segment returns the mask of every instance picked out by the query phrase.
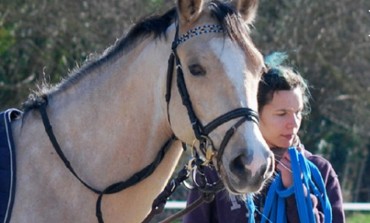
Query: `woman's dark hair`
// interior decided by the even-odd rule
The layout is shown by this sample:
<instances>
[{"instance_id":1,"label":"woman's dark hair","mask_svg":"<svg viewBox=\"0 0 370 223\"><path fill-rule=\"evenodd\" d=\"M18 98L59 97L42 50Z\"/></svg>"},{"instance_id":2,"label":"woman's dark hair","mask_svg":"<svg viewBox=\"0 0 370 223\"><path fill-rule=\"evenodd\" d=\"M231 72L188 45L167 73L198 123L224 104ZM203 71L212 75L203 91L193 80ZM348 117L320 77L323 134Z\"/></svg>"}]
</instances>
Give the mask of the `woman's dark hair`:
<instances>
[{"instance_id":1,"label":"woman's dark hair","mask_svg":"<svg viewBox=\"0 0 370 223\"><path fill-rule=\"evenodd\" d=\"M293 71L293 69L289 67L280 65L269 69L263 74L260 82L259 83L258 96L257 94L258 104L259 107L257 111L261 112L262 108L272 100L273 96L276 91L285 90L292 90L298 87L302 90L302 95L303 103L304 107L302 113L303 115L307 115L310 111L309 99L311 97L306 80L297 72Z\"/></svg>"}]
</instances>

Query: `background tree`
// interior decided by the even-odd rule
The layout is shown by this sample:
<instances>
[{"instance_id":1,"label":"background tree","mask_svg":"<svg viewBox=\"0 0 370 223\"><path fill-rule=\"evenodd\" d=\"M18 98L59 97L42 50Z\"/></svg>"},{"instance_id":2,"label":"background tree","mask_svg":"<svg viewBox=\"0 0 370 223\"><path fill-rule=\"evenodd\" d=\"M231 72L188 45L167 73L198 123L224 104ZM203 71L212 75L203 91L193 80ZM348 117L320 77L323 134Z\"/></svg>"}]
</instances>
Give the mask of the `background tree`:
<instances>
[{"instance_id":1,"label":"background tree","mask_svg":"<svg viewBox=\"0 0 370 223\"><path fill-rule=\"evenodd\" d=\"M124 32L127 28L144 15L162 10L165 1L157 0L138 0L134 1L126 0L112 0L100 1L96 0L80 1L66 0L62 2L54 0L33 0L29 1L19 0L1 0L0 5L0 92L1 108L11 107L19 107L21 103L29 93L29 88L34 88L35 83L46 77L52 83L58 82L63 77L72 69L85 61L91 54L100 53L106 48L114 43Z\"/></svg>"}]
</instances>

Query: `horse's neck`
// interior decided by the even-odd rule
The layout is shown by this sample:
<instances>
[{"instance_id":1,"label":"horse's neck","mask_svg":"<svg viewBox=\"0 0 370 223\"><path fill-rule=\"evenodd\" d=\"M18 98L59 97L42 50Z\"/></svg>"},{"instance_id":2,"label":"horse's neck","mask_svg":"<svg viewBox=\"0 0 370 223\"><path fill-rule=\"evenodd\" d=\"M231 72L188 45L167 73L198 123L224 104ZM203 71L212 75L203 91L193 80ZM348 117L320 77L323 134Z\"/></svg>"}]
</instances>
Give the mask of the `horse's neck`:
<instances>
[{"instance_id":1,"label":"horse's neck","mask_svg":"<svg viewBox=\"0 0 370 223\"><path fill-rule=\"evenodd\" d=\"M166 104L164 99L166 78L167 58L170 52L161 41L156 44L140 44L141 51L134 50L111 64L107 64L88 75L80 82L65 91L54 94L50 99L48 110L48 114L56 136L62 149L74 168L81 178L86 179L94 186L101 189L107 185L127 178L153 161L159 150L172 134L167 120L166 109Z\"/></svg>"}]
</instances>

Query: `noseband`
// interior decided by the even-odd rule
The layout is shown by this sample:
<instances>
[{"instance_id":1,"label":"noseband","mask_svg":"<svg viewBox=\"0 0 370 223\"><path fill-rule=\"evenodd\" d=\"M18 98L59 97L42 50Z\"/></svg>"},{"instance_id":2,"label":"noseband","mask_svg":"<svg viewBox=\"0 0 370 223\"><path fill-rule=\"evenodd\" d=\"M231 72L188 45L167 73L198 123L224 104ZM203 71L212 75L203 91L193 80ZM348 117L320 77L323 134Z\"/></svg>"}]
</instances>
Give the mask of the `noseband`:
<instances>
[{"instance_id":1,"label":"noseband","mask_svg":"<svg viewBox=\"0 0 370 223\"><path fill-rule=\"evenodd\" d=\"M225 32L221 25L202 25L204 26L197 27L178 37L178 26L176 26L176 32L174 40L172 44L172 52L168 60L167 81L166 98L168 114L168 118L170 121L169 114L169 104L171 96L171 91L172 79L174 71L174 65L176 65L177 83L178 90L181 96L183 105L186 107L195 137L199 142L199 149L205 159L205 164L212 163L212 159L215 155L217 164L217 168L220 169L220 165L223 153L227 144L234 133L245 121L252 121L258 124L259 120L258 113L250 108L244 107L238 108L228 112L216 118L205 126L201 122L194 111L191 100L186 85L180 59L177 53L177 47L184 42L199 35L209 33L225 33ZM238 118L240 119L226 132L218 150L216 150L209 135L216 128L225 123Z\"/></svg>"}]
</instances>

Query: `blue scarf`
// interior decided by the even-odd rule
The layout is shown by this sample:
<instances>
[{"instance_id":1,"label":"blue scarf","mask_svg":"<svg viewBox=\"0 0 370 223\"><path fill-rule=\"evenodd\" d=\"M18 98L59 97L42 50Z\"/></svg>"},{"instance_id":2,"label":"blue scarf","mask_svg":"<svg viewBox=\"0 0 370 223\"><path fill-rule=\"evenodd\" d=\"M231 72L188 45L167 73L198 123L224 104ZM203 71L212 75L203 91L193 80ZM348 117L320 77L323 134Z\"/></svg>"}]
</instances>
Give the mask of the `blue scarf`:
<instances>
[{"instance_id":1,"label":"blue scarf","mask_svg":"<svg viewBox=\"0 0 370 223\"><path fill-rule=\"evenodd\" d=\"M317 221L312 210L313 208L310 194L314 194L322 205L325 217L325 223L332 223L332 211L323 180L318 168L310 161L304 157L302 153L297 151L295 147L292 147L288 149L290 156L293 175L293 185L285 190L283 185L280 173L279 172L271 185L267 194L267 198L265 204L262 215L261 223L265 223L266 221L276 223L286 223L287 221L285 199L291 195L295 195L300 222L305 223L313 223ZM246 201L246 205L249 211L249 216L254 216L255 208L252 195L248 195ZM249 217L248 223L254 223L255 221L253 217ZM304 185L307 189L307 194L305 195L302 185Z\"/></svg>"}]
</instances>

